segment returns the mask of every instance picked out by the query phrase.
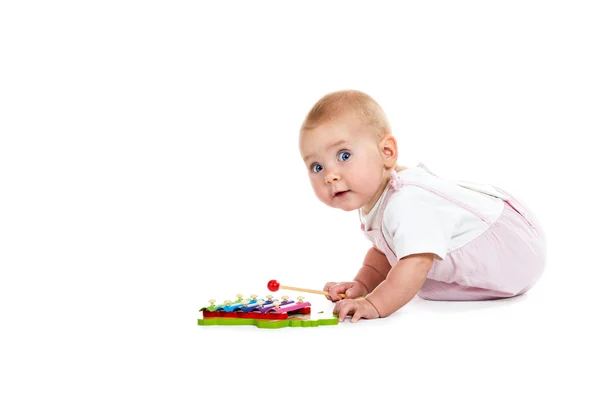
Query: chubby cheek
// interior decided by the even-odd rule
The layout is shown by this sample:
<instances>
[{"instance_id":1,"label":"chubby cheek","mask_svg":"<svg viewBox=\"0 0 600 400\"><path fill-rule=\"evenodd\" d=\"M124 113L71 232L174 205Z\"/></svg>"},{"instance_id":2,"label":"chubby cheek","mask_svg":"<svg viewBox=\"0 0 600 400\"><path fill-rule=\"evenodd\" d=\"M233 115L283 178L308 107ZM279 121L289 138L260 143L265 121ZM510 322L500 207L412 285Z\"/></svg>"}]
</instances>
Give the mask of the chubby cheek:
<instances>
[{"instance_id":1,"label":"chubby cheek","mask_svg":"<svg viewBox=\"0 0 600 400\"><path fill-rule=\"evenodd\" d=\"M369 194L372 192L376 192L379 186L380 182L379 180L381 175L377 173L377 170L370 165L362 165L356 164L352 166L352 170L350 176L353 178L351 183L354 190L359 192L363 194Z\"/></svg>"}]
</instances>

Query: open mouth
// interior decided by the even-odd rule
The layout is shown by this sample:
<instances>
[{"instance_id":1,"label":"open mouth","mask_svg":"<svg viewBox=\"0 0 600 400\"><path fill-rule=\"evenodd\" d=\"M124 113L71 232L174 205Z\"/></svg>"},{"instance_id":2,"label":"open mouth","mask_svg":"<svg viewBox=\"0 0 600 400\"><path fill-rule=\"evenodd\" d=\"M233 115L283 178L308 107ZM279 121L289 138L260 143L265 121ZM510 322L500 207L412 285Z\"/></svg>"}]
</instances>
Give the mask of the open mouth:
<instances>
[{"instance_id":1,"label":"open mouth","mask_svg":"<svg viewBox=\"0 0 600 400\"><path fill-rule=\"evenodd\" d=\"M337 192L334 194L334 198L340 198L345 196L349 191L350 190L344 190L346 191L341 191Z\"/></svg>"}]
</instances>

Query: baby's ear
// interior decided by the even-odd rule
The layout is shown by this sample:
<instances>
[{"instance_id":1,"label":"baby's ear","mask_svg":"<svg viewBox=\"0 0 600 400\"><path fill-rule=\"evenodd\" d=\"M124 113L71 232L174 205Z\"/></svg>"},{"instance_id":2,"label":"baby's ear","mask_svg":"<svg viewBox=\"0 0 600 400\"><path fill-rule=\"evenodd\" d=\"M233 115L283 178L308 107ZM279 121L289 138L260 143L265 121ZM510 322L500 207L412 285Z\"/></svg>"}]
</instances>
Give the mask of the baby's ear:
<instances>
[{"instance_id":1,"label":"baby's ear","mask_svg":"<svg viewBox=\"0 0 600 400\"><path fill-rule=\"evenodd\" d=\"M384 165L388 168L393 168L396 164L397 159L398 155L397 142L395 138L391 135L387 135L380 141L380 150L384 158Z\"/></svg>"}]
</instances>

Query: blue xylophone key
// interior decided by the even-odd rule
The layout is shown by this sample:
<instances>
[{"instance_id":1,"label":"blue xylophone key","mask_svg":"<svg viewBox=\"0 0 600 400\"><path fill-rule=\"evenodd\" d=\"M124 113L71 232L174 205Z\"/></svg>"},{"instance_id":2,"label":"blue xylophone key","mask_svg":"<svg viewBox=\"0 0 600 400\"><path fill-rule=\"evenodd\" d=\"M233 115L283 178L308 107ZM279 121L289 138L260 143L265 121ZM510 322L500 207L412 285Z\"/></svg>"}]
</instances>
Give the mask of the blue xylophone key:
<instances>
[{"instance_id":1,"label":"blue xylophone key","mask_svg":"<svg viewBox=\"0 0 600 400\"><path fill-rule=\"evenodd\" d=\"M244 308L252 307L256 307L258 305L256 300L253 299L248 302L248 306L244 306L242 302L237 302L233 303L228 306L223 306L222 310L228 312L230 312L240 310L244 311Z\"/></svg>"},{"instance_id":2,"label":"blue xylophone key","mask_svg":"<svg viewBox=\"0 0 600 400\"><path fill-rule=\"evenodd\" d=\"M258 303L254 302L255 303L250 303L245 307L241 307L241 309L239 309L243 312L251 312L258 308Z\"/></svg>"}]
</instances>

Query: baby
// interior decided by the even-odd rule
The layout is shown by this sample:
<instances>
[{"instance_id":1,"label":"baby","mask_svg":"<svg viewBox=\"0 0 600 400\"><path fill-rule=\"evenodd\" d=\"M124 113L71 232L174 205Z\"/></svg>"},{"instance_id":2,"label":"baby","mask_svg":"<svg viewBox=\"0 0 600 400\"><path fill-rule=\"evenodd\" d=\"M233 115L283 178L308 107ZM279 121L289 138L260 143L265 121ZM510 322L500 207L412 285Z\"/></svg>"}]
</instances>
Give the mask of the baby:
<instances>
[{"instance_id":1,"label":"baby","mask_svg":"<svg viewBox=\"0 0 600 400\"><path fill-rule=\"evenodd\" d=\"M348 211L358 210L362 230L373 245L366 254L362 265L352 282L328 282L323 289L329 292L328 298L336 303L334 310L340 321L351 315L351 322L388 316L407 304L415 295L428 300L486 300L518 296L529 290L540 278L544 269L546 254L544 232L532 212L506 191L491 185L451 181L437 176L421 164L413 168L402 167L397 164L398 148L385 113L374 99L360 91L340 91L325 95L315 104L306 117L300 129L299 147L315 194L326 205Z\"/></svg>"}]
</instances>

